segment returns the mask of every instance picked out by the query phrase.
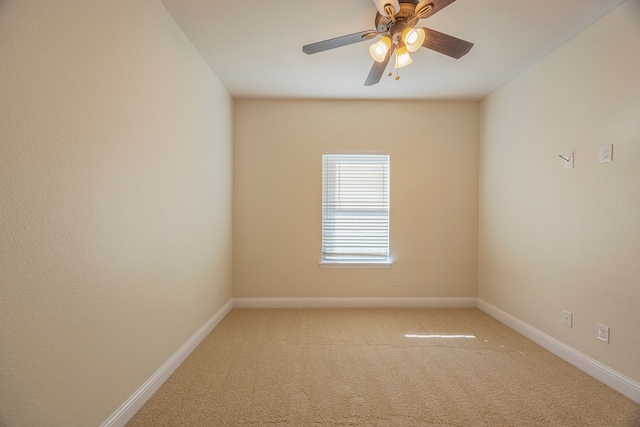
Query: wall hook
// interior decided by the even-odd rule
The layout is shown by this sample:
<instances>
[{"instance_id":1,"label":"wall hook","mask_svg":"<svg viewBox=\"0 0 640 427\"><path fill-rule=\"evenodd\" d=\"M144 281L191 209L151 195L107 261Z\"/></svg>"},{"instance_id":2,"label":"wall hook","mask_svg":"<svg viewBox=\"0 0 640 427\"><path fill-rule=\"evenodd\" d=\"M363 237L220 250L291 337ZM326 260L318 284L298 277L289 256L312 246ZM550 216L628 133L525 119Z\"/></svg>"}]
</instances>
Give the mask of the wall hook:
<instances>
[{"instance_id":1,"label":"wall hook","mask_svg":"<svg viewBox=\"0 0 640 427\"><path fill-rule=\"evenodd\" d=\"M564 161L564 169L572 169L574 166L574 154L572 153L566 156L564 155L559 155Z\"/></svg>"}]
</instances>

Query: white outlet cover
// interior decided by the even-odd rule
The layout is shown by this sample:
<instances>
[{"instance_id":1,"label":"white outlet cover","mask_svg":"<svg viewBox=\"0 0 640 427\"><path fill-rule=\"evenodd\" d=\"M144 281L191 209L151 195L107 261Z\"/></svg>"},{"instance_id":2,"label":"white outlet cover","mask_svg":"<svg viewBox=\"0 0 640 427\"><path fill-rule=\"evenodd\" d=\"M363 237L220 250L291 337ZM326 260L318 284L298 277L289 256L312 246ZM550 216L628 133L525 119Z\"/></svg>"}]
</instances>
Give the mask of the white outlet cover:
<instances>
[{"instance_id":1,"label":"white outlet cover","mask_svg":"<svg viewBox=\"0 0 640 427\"><path fill-rule=\"evenodd\" d=\"M608 344L609 342L609 327L605 325L597 323L596 331L596 335L597 339L602 341Z\"/></svg>"},{"instance_id":2,"label":"white outlet cover","mask_svg":"<svg viewBox=\"0 0 640 427\"><path fill-rule=\"evenodd\" d=\"M564 310L562 310L562 316L561 318L562 324L570 328L572 327L572 313L568 311Z\"/></svg>"},{"instance_id":3,"label":"white outlet cover","mask_svg":"<svg viewBox=\"0 0 640 427\"><path fill-rule=\"evenodd\" d=\"M610 145L604 145L600 147L599 152L599 162L611 162L612 160L612 150L613 144L608 144Z\"/></svg>"}]
</instances>

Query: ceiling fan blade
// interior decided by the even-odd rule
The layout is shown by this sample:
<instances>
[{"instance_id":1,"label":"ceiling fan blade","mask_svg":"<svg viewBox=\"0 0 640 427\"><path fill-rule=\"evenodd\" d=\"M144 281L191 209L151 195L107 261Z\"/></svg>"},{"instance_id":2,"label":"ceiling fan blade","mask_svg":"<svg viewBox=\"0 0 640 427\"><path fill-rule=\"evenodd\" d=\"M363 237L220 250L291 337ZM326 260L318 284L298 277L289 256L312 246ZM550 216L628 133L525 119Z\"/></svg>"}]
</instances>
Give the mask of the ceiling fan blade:
<instances>
[{"instance_id":1,"label":"ceiling fan blade","mask_svg":"<svg viewBox=\"0 0 640 427\"><path fill-rule=\"evenodd\" d=\"M429 17L438 12L456 0L421 0L416 7L416 13L420 19L424 19Z\"/></svg>"},{"instance_id":2,"label":"ceiling fan blade","mask_svg":"<svg viewBox=\"0 0 640 427\"><path fill-rule=\"evenodd\" d=\"M422 28L425 32L425 39L421 46L438 52L456 59L458 59L467 54L474 45L474 44L457 38L428 28Z\"/></svg>"},{"instance_id":3,"label":"ceiling fan blade","mask_svg":"<svg viewBox=\"0 0 640 427\"><path fill-rule=\"evenodd\" d=\"M335 38L330 39L310 44L303 46L303 52L307 54L313 54L328 50L371 39L377 35L377 33L374 29L360 32Z\"/></svg>"},{"instance_id":4,"label":"ceiling fan blade","mask_svg":"<svg viewBox=\"0 0 640 427\"><path fill-rule=\"evenodd\" d=\"M382 62L374 62L369 74L364 84L366 86L371 86L377 84L380 80L392 56L394 51L395 51L396 45L392 44L389 49L385 58Z\"/></svg>"}]
</instances>

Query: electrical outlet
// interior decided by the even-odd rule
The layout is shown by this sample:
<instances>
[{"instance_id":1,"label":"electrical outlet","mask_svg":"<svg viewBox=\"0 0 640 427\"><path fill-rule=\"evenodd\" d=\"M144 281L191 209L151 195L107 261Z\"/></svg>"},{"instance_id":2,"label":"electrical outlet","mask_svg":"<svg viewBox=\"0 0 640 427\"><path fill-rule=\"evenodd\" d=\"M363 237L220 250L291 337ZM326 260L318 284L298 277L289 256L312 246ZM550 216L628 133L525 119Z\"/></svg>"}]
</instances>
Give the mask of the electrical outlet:
<instances>
[{"instance_id":1,"label":"electrical outlet","mask_svg":"<svg viewBox=\"0 0 640 427\"><path fill-rule=\"evenodd\" d=\"M609 328L608 326L597 323L596 334L597 339L602 341L608 344L609 342Z\"/></svg>"},{"instance_id":2,"label":"electrical outlet","mask_svg":"<svg viewBox=\"0 0 640 427\"><path fill-rule=\"evenodd\" d=\"M564 310L562 310L562 319L561 317L562 324L570 328L572 328L572 313L568 311Z\"/></svg>"},{"instance_id":3,"label":"electrical outlet","mask_svg":"<svg viewBox=\"0 0 640 427\"><path fill-rule=\"evenodd\" d=\"M611 162L612 160L612 150L613 144L608 144L610 145L605 145L600 147L599 152L599 161L602 162Z\"/></svg>"},{"instance_id":4,"label":"electrical outlet","mask_svg":"<svg viewBox=\"0 0 640 427\"><path fill-rule=\"evenodd\" d=\"M220 282L219 285L219 293L220 295L223 294L223 282Z\"/></svg>"},{"instance_id":5,"label":"electrical outlet","mask_svg":"<svg viewBox=\"0 0 640 427\"><path fill-rule=\"evenodd\" d=\"M394 285L397 286L401 286L401 277L400 275L396 275L395 278Z\"/></svg>"}]
</instances>

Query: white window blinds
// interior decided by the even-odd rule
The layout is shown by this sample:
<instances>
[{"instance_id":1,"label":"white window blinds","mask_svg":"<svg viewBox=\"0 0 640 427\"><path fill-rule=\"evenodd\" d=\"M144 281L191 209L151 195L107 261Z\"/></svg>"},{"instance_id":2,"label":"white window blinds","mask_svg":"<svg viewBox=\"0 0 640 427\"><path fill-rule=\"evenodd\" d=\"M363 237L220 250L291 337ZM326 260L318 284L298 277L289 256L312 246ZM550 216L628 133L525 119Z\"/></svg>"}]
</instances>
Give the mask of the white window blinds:
<instances>
[{"instance_id":1,"label":"white window blinds","mask_svg":"<svg viewBox=\"0 0 640 427\"><path fill-rule=\"evenodd\" d=\"M323 210L322 233L322 262L351 262L355 263L372 262L389 262L389 154L324 154L323 159L323 189L322 206Z\"/></svg>"}]
</instances>

